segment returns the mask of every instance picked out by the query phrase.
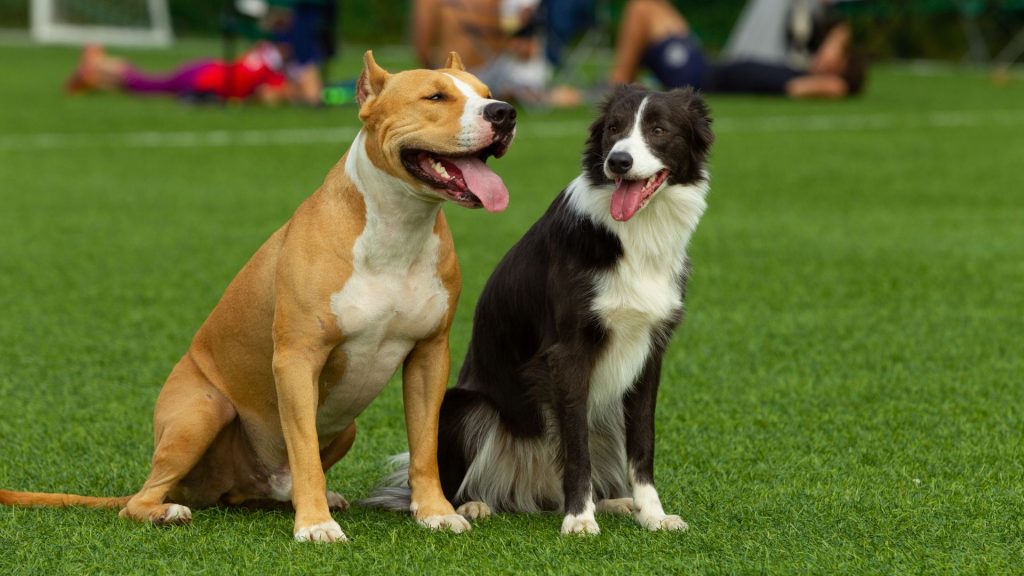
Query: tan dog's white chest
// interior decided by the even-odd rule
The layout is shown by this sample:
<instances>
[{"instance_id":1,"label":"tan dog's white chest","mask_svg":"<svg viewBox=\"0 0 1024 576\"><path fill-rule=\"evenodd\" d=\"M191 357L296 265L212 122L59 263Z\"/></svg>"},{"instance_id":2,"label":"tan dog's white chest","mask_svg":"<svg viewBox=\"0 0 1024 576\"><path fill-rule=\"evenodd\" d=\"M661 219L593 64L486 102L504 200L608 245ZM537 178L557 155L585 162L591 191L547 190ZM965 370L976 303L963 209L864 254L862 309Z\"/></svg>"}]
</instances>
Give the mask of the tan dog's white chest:
<instances>
[{"instance_id":1,"label":"tan dog's white chest","mask_svg":"<svg viewBox=\"0 0 1024 576\"><path fill-rule=\"evenodd\" d=\"M341 379L331 390L318 409L318 428L322 438L329 438L341 431L378 395L418 341L427 338L438 328L447 311L449 295L437 275L436 267L439 239L432 233L418 256L408 269L359 270L359 265L342 290L332 295L330 307L342 332L343 342L336 351L345 355L345 369Z\"/></svg>"},{"instance_id":2,"label":"tan dog's white chest","mask_svg":"<svg viewBox=\"0 0 1024 576\"><path fill-rule=\"evenodd\" d=\"M332 439L353 421L380 392L401 365L416 343L436 333L448 311L449 295L438 274L440 238L432 231L440 206L422 207L422 202L407 203L402 191L377 170L347 166L347 172L363 193L367 208L367 225L353 246L353 271L341 290L331 295L330 308L342 333L342 343L333 354L344 354L344 370L338 383L324 382L330 390L317 408L317 427L322 443Z\"/></svg>"}]
</instances>

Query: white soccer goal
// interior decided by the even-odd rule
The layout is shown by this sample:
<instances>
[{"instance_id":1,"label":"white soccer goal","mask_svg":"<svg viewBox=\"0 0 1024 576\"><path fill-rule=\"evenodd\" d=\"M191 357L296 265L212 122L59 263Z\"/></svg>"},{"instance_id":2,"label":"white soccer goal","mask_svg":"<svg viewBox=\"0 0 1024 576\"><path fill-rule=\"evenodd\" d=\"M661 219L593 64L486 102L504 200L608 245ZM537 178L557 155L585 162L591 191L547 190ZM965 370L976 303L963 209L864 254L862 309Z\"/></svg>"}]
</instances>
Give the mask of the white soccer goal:
<instances>
[{"instance_id":1,"label":"white soccer goal","mask_svg":"<svg viewBox=\"0 0 1024 576\"><path fill-rule=\"evenodd\" d=\"M173 38L167 0L31 0L31 32L34 40L43 43L74 44L99 43L109 45L164 47L170 45Z\"/></svg>"}]
</instances>

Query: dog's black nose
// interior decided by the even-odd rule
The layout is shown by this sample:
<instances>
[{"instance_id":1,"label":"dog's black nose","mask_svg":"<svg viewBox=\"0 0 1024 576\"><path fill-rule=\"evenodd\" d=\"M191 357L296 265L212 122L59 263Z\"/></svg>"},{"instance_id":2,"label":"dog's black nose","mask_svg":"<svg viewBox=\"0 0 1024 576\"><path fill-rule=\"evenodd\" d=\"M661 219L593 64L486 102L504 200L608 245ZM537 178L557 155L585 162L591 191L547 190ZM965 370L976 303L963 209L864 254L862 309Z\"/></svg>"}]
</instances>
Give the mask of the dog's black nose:
<instances>
[{"instance_id":1,"label":"dog's black nose","mask_svg":"<svg viewBox=\"0 0 1024 576\"><path fill-rule=\"evenodd\" d=\"M495 128L508 130L515 126L517 113L514 107L504 102L493 102L484 107L483 114L484 118L491 123Z\"/></svg>"},{"instance_id":2,"label":"dog's black nose","mask_svg":"<svg viewBox=\"0 0 1024 576\"><path fill-rule=\"evenodd\" d=\"M620 151L621 152L614 152L607 157L607 169L614 174L623 175L627 173L631 168L633 164L633 159L629 153Z\"/></svg>"}]
</instances>

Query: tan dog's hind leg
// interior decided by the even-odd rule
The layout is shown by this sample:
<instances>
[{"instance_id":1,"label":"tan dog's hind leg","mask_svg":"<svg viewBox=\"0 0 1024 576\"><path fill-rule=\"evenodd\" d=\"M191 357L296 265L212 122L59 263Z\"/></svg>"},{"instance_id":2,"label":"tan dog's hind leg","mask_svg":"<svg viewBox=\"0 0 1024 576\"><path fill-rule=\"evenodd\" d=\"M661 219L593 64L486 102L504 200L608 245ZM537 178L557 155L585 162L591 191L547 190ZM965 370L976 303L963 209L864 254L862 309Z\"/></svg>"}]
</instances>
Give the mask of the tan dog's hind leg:
<instances>
[{"instance_id":1,"label":"tan dog's hind leg","mask_svg":"<svg viewBox=\"0 0 1024 576\"><path fill-rule=\"evenodd\" d=\"M345 429L339 434L337 438L321 451L321 455L322 468L325 472L346 455L354 443L356 434L356 424L353 422L350 426Z\"/></svg>"},{"instance_id":2,"label":"tan dog's hind leg","mask_svg":"<svg viewBox=\"0 0 1024 576\"><path fill-rule=\"evenodd\" d=\"M287 448L289 465L292 476L292 501L296 514L293 534L297 541L335 542L348 540L339 525L331 517L327 500L326 481L321 461L316 423L316 408L318 401L317 378L323 364L323 357L313 357L304 346L283 346L276 342L273 362L282 430Z\"/></svg>"},{"instance_id":3,"label":"tan dog's hind leg","mask_svg":"<svg viewBox=\"0 0 1024 576\"><path fill-rule=\"evenodd\" d=\"M120 512L119 516L160 525L186 523L191 520L191 511L181 504L164 504L167 494L199 461L222 429L236 417L236 412L230 401L209 382L187 355L173 370L158 397L154 416L155 448L150 475L141 489L131 498Z\"/></svg>"},{"instance_id":4,"label":"tan dog's hind leg","mask_svg":"<svg viewBox=\"0 0 1024 576\"><path fill-rule=\"evenodd\" d=\"M346 455L351 448L355 440L356 430L356 425L353 421L351 425L341 432L337 438L321 451L321 457L322 467L325 473L332 466ZM349 505L348 501L340 494L331 491L327 491L328 508L332 510L343 511L348 509Z\"/></svg>"},{"instance_id":5,"label":"tan dog's hind leg","mask_svg":"<svg viewBox=\"0 0 1024 576\"><path fill-rule=\"evenodd\" d=\"M455 511L450 502L445 498L440 484L437 459L438 416L449 376L450 364L447 330L430 340L419 343L406 360L403 370L403 392L407 431L410 452L409 479L412 496L411 510L419 523L432 529L446 529L458 533L471 529L469 522Z\"/></svg>"},{"instance_id":6,"label":"tan dog's hind leg","mask_svg":"<svg viewBox=\"0 0 1024 576\"><path fill-rule=\"evenodd\" d=\"M492 515L492 511L486 503L481 501L472 501L462 504L456 511L457 513L470 520L475 520L488 518Z\"/></svg>"},{"instance_id":7,"label":"tan dog's hind leg","mask_svg":"<svg viewBox=\"0 0 1024 576\"><path fill-rule=\"evenodd\" d=\"M596 512L601 513L605 513L625 515L632 515L636 510L633 498L629 497L624 498L606 499L598 501L596 505Z\"/></svg>"}]
</instances>

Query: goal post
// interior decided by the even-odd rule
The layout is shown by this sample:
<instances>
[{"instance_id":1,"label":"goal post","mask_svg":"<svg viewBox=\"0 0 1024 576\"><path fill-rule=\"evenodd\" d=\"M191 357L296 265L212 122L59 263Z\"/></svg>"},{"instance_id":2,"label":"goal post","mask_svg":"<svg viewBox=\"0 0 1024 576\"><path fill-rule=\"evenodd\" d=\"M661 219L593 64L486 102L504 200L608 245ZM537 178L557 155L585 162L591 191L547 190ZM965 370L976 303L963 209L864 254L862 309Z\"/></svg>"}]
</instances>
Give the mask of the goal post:
<instances>
[{"instance_id":1,"label":"goal post","mask_svg":"<svg viewBox=\"0 0 1024 576\"><path fill-rule=\"evenodd\" d=\"M31 0L31 35L35 42L54 44L79 44L98 43L108 45L151 47L166 47L172 43L173 37L167 0Z\"/></svg>"}]
</instances>

